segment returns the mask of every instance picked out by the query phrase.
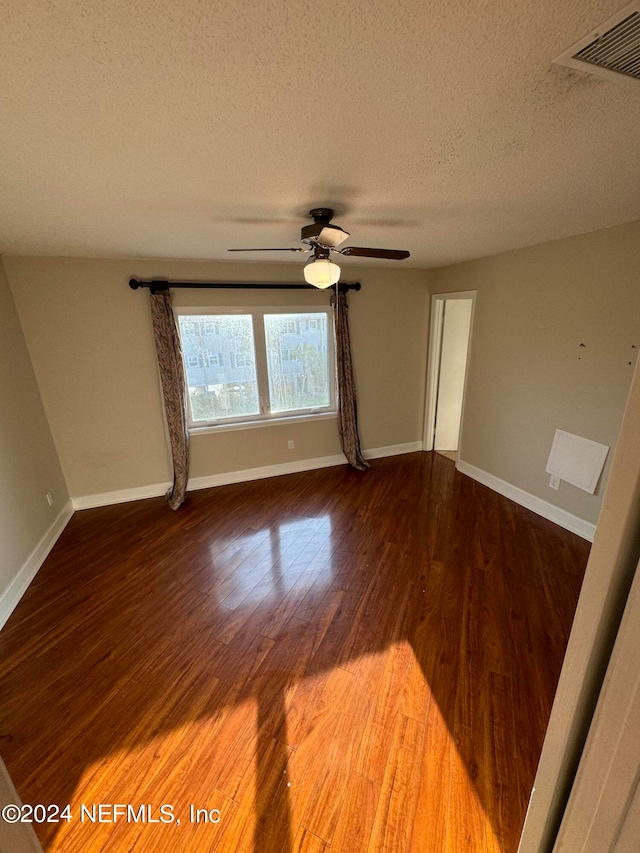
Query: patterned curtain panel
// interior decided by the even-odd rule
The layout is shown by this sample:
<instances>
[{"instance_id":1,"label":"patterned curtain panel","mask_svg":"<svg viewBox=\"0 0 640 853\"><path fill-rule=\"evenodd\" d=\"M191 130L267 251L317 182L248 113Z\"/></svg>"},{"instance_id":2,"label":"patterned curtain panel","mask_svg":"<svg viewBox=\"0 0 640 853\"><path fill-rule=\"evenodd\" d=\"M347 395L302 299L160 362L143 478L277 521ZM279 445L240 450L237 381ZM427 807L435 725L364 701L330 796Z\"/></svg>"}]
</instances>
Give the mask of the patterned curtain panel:
<instances>
[{"instance_id":1,"label":"patterned curtain panel","mask_svg":"<svg viewBox=\"0 0 640 853\"><path fill-rule=\"evenodd\" d=\"M173 485L167 493L167 500L170 507L176 511L185 500L188 476L189 456L189 441L186 390L181 345L172 308L170 292L166 290L151 294L151 309L154 334L162 388L165 414L168 430L174 473Z\"/></svg>"},{"instance_id":2,"label":"patterned curtain panel","mask_svg":"<svg viewBox=\"0 0 640 853\"><path fill-rule=\"evenodd\" d=\"M350 338L348 322L348 307L346 295L341 293L333 296L331 302L333 307L336 348L338 404L338 422L340 438L343 451L350 465L359 470L364 470L369 467L362 455L359 438L357 423L357 410L355 388L351 355Z\"/></svg>"}]
</instances>

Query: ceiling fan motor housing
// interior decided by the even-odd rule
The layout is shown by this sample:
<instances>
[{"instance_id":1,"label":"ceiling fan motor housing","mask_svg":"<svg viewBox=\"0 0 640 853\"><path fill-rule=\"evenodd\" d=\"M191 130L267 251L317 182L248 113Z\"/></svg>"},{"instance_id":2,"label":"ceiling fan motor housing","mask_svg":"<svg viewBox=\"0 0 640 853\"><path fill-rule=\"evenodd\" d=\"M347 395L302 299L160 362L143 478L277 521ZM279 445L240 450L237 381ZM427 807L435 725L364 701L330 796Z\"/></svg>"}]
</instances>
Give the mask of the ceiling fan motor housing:
<instances>
[{"instance_id":1,"label":"ceiling fan motor housing","mask_svg":"<svg viewBox=\"0 0 640 853\"><path fill-rule=\"evenodd\" d=\"M349 237L349 233L345 231L337 225L325 224L316 222L301 229L301 241L307 243L315 243L328 248L334 248L340 245Z\"/></svg>"}]
</instances>

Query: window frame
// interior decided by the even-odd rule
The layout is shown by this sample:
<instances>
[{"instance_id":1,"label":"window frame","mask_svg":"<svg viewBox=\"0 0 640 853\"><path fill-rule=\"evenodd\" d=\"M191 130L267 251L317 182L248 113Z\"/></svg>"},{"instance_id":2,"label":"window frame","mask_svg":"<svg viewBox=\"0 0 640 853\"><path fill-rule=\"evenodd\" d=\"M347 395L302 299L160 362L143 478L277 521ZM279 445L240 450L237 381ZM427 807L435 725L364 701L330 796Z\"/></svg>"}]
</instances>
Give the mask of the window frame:
<instances>
[{"instance_id":1,"label":"window frame","mask_svg":"<svg viewBox=\"0 0 640 853\"><path fill-rule=\"evenodd\" d=\"M333 329L333 314L330 306L231 306L174 306L174 316L182 347L179 317L184 316L218 316L231 315L250 316L252 321L254 358L260 412L254 415L246 415L193 421L190 401L188 409L188 429L190 433L198 433L242 429L278 423L333 418L337 417L335 343ZM271 412L265 325L264 315L283 315L287 314L325 314L327 323L327 356L329 380L329 405L321 407L309 407L286 411ZM183 352L183 363L187 398L189 396L186 359Z\"/></svg>"}]
</instances>

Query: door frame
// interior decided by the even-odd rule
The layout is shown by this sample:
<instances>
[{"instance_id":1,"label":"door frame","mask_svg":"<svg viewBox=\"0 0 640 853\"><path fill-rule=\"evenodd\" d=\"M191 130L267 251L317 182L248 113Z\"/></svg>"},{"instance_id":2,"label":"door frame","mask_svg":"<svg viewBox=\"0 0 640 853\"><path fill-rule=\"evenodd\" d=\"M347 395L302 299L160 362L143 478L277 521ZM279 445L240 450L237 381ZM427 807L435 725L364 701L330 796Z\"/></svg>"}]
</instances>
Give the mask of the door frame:
<instances>
[{"instance_id":1,"label":"door frame","mask_svg":"<svg viewBox=\"0 0 640 853\"><path fill-rule=\"evenodd\" d=\"M625 828L629 806L638 793L638 769L640 765L640 676L638 672L638 649L640 645L640 564L638 564L600 695L554 849L558 853L574 851L617 849L616 841Z\"/></svg>"},{"instance_id":2,"label":"door frame","mask_svg":"<svg viewBox=\"0 0 640 853\"><path fill-rule=\"evenodd\" d=\"M431 303L429 338L423 436L423 451L433 451L437 406L437 401L442 345L443 324L445 301L455 299L471 299L472 303L467 352L458 452L459 457L462 444L465 408L474 321L475 308L477 291L473 290L432 294Z\"/></svg>"}]
</instances>

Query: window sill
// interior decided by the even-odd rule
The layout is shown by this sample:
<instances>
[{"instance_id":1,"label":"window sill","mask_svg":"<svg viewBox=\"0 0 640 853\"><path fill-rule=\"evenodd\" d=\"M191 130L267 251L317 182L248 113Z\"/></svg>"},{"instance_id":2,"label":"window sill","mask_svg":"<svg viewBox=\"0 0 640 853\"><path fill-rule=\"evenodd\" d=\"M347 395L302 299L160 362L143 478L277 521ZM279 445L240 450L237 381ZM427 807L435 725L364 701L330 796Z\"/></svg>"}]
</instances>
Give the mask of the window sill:
<instances>
[{"instance_id":1,"label":"window sill","mask_svg":"<svg viewBox=\"0 0 640 853\"><path fill-rule=\"evenodd\" d=\"M321 420L334 419L338 416L336 411L327 411L323 412L268 418L252 421L216 424L212 424L204 426L195 426L189 427L189 432L190 436L194 436L220 432L243 430L275 425L294 424Z\"/></svg>"}]
</instances>

